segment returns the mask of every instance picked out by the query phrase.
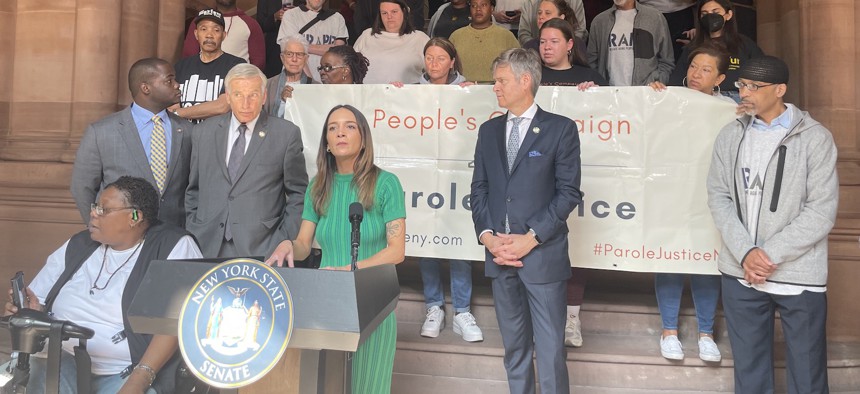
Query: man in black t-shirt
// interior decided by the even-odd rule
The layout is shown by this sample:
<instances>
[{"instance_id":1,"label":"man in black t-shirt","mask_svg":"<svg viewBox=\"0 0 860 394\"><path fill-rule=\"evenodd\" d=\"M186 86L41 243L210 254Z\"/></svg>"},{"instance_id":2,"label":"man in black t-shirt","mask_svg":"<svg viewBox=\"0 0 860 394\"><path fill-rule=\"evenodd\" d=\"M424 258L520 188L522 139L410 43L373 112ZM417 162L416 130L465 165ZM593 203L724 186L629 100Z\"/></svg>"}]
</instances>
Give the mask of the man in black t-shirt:
<instances>
[{"instance_id":1,"label":"man in black t-shirt","mask_svg":"<svg viewBox=\"0 0 860 394\"><path fill-rule=\"evenodd\" d=\"M176 79L179 83L182 93L179 105L171 108L175 115L197 122L210 117L228 112L229 108L224 91L224 78L232 67L241 63L246 63L244 59L225 53L221 48L221 44L226 35L224 20L220 12L210 9L199 12L195 20L196 28L194 34L200 46L200 53L182 59L175 65Z\"/></svg>"}]
</instances>

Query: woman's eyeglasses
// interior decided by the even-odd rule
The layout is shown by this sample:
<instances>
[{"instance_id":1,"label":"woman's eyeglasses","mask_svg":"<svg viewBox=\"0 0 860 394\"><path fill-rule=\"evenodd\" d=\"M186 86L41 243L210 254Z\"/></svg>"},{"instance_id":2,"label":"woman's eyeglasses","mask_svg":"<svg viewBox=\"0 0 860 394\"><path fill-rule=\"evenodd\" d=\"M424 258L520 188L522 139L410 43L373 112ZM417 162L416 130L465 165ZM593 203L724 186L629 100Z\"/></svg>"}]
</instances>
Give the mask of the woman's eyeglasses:
<instances>
[{"instance_id":1,"label":"woman's eyeglasses","mask_svg":"<svg viewBox=\"0 0 860 394\"><path fill-rule=\"evenodd\" d=\"M335 66L328 65L324 65L326 66L320 66L316 68L320 72L324 72L328 73L336 69L345 68L349 66L345 65Z\"/></svg>"},{"instance_id":2,"label":"woman's eyeglasses","mask_svg":"<svg viewBox=\"0 0 860 394\"><path fill-rule=\"evenodd\" d=\"M132 209L136 209L133 207L126 207L110 208L106 208L94 203L91 206L91 211L95 213L97 216L101 217L106 215L112 212L123 210Z\"/></svg>"}]
</instances>

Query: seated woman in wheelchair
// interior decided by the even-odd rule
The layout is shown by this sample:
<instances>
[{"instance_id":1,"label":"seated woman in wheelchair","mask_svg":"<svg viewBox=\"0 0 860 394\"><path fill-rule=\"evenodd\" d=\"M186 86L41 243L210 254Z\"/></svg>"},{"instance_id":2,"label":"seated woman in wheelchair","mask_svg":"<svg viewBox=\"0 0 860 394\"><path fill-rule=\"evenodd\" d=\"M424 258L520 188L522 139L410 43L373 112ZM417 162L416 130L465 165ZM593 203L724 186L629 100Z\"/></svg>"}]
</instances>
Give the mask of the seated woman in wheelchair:
<instances>
[{"instance_id":1,"label":"seated woman in wheelchair","mask_svg":"<svg viewBox=\"0 0 860 394\"><path fill-rule=\"evenodd\" d=\"M159 393L172 391L175 375L175 360L177 341L176 336L137 334L131 328L125 313L151 260L201 258L201 253L193 238L183 229L158 222L159 197L154 187L145 179L123 176L106 187L92 206L88 229L73 236L49 256L45 265L26 289L25 305L30 308L54 313L55 319L66 320L94 330L95 334L88 342L87 350L91 358L91 386L94 393ZM63 342L60 373L60 393L73 393L77 392L77 374L73 350L77 340ZM30 380L27 389L28 393L44 393L46 364L45 356L35 355L31 360ZM11 302L6 302L5 315L18 312Z\"/></svg>"}]
</instances>

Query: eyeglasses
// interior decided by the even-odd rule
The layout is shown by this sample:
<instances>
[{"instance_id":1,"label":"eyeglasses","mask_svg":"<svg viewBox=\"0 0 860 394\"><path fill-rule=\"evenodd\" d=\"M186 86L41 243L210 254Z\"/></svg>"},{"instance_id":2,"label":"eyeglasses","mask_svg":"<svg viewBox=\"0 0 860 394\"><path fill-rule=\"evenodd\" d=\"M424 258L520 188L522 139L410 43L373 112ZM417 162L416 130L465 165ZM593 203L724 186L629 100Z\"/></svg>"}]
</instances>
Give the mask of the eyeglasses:
<instances>
[{"instance_id":1,"label":"eyeglasses","mask_svg":"<svg viewBox=\"0 0 860 394\"><path fill-rule=\"evenodd\" d=\"M97 216L102 217L116 211L131 209L137 209L134 207L129 207L107 208L103 207L97 204L93 203L91 206L91 212L94 212Z\"/></svg>"},{"instance_id":2,"label":"eyeglasses","mask_svg":"<svg viewBox=\"0 0 860 394\"><path fill-rule=\"evenodd\" d=\"M303 58L308 55L304 52L296 52L286 51L288 52L283 52L282 55L287 58L294 58L299 59Z\"/></svg>"},{"instance_id":3,"label":"eyeglasses","mask_svg":"<svg viewBox=\"0 0 860 394\"><path fill-rule=\"evenodd\" d=\"M349 67L347 65L343 65L337 66L325 65L327 66L320 66L316 69L320 72L324 72L328 73L336 69L345 68Z\"/></svg>"},{"instance_id":4,"label":"eyeglasses","mask_svg":"<svg viewBox=\"0 0 860 394\"><path fill-rule=\"evenodd\" d=\"M744 83L740 81L736 81L734 84L735 87L739 89L745 88L752 92L754 92L764 87L775 85L774 83L762 85L758 85L753 83Z\"/></svg>"}]
</instances>

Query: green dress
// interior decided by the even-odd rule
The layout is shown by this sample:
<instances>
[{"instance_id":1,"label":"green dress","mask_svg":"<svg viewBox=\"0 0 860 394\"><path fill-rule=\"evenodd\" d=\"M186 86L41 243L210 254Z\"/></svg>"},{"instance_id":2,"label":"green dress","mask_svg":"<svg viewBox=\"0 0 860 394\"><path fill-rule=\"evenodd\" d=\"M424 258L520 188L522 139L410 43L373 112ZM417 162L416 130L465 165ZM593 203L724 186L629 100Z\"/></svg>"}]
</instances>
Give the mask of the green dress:
<instances>
[{"instance_id":1,"label":"green dress","mask_svg":"<svg viewBox=\"0 0 860 394\"><path fill-rule=\"evenodd\" d=\"M314 210L311 193L306 193L302 218L316 224L315 238L323 251L320 267L342 266L350 263L350 236L351 228L348 218L349 205L359 200L352 184L353 174L335 174L331 199L325 215L321 216ZM396 345L396 319L393 311L357 350L353 358L352 391L356 394L390 393L394 356ZM365 212L361 227L361 239L358 260L366 259L387 247L386 223L406 216L403 189L398 179L394 174L380 170L375 190L374 206L370 210ZM310 192L315 178L307 188Z\"/></svg>"}]
</instances>

